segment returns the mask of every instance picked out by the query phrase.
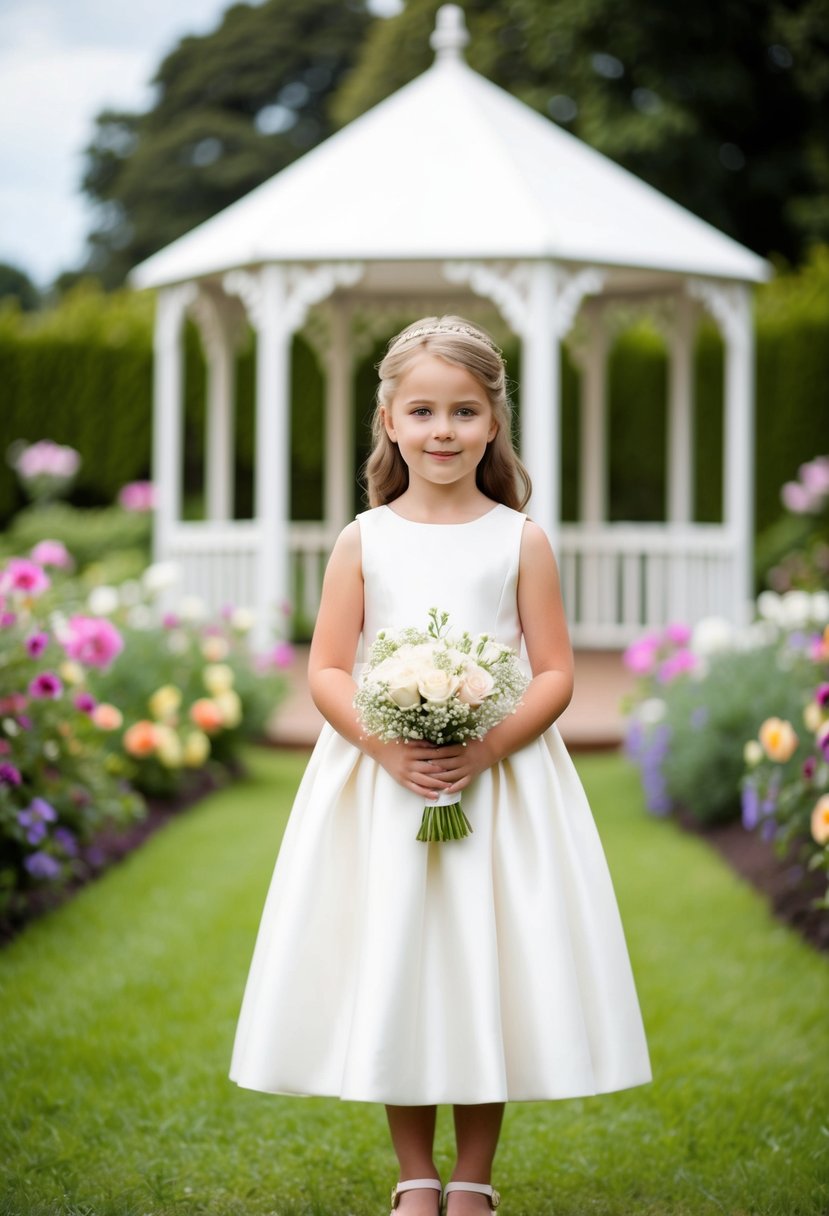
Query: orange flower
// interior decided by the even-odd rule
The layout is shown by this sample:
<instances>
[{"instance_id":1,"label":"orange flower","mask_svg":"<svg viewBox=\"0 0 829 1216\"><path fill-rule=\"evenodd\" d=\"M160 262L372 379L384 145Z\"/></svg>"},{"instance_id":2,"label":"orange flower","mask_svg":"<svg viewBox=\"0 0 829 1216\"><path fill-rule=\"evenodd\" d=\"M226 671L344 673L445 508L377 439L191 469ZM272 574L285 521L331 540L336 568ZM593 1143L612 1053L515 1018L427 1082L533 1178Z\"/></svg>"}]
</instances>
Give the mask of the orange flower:
<instances>
[{"instance_id":1,"label":"orange flower","mask_svg":"<svg viewBox=\"0 0 829 1216\"><path fill-rule=\"evenodd\" d=\"M759 729L759 740L768 758L779 763L784 763L789 760L797 748L799 741L797 734L789 721L773 717L766 720Z\"/></svg>"},{"instance_id":2,"label":"orange flower","mask_svg":"<svg viewBox=\"0 0 829 1216\"><path fill-rule=\"evenodd\" d=\"M126 730L123 737L124 748L129 754L137 758L143 758L153 754L156 749L158 741L156 724L148 720L140 720Z\"/></svg>"},{"instance_id":3,"label":"orange flower","mask_svg":"<svg viewBox=\"0 0 829 1216\"><path fill-rule=\"evenodd\" d=\"M201 698L196 700L190 708L189 715L194 724L208 735L216 732L224 726L224 717L220 708L213 699Z\"/></svg>"},{"instance_id":4,"label":"orange flower","mask_svg":"<svg viewBox=\"0 0 829 1216\"><path fill-rule=\"evenodd\" d=\"M819 845L824 846L829 843L829 794L825 794L819 799L814 808L811 817L811 832L814 839Z\"/></svg>"}]
</instances>

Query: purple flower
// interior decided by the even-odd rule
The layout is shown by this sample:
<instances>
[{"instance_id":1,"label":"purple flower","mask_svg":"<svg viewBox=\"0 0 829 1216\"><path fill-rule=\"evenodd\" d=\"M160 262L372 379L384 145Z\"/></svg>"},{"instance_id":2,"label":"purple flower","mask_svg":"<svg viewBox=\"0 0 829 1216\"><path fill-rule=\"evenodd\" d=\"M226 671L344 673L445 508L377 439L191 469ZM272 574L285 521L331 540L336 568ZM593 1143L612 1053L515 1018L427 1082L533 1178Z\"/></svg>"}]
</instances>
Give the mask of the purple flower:
<instances>
[{"instance_id":1,"label":"purple flower","mask_svg":"<svg viewBox=\"0 0 829 1216\"><path fill-rule=\"evenodd\" d=\"M821 683L816 690L814 699L820 707L824 709L829 707L829 683Z\"/></svg>"},{"instance_id":2,"label":"purple flower","mask_svg":"<svg viewBox=\"0 0 829 1216\"><path fill-rule=\"evenodd\" d=\"M709 718L709 712L707 706L699 705L692 711L690 720L693 729L698 730L705 726Z\"/></svg>"},{"instance_id":3,"label":"purple flower","mask_svg":"<svg viewBox=\"0 0 829 1216\"><path fill-rule=\"evenodd\" d=\"M85 714L91 714L95 708L97 703L96 699L89 693L85 691L80 691L74 696L73 703L76 709Z\"/></svg>"},{"instance_id":4,"label":"purple flower","mask_svg":"<svg viewBox=\"0 0 829 1216\"><path fill-rule=\"evenodd\" d=\"M755 786L747 782L743 787L741 793L741 813L743 826L748 832L756 827L760 817L760 801L758 792Z\"/></svg>"},{"instance_id":5,"label":"purple flower","mask_svg":"<svg viewBox=\"0 0 829 1216\"><path fill-rule=\"evenodd\" d=\"M61 871L60 863L56 859L45 853L38 851L27 857L24 862L24 866L31 876L37 879L52 880L58 877Z\"/></svg>"},{"instance_id":6,"label":"purple flower","mask_svg":"<svg viewBox=\"0 0 829 1216\"><path fill-rule=\"evenodd\" d=\"M77 856L78 852L78 845L75 835L68 829L63 827L59 827L54 831L53 838L54 842L58 845L67 856L72 857Z\"/></svg>"},{"instance_id":7,"label":"purple flower","mask_svg":"<svg viewBox=\"0 0 829 1216\"><path fill-rule=\"evenodd\" d=\"M813 756L809 756L804 761L802 767L802 776L805 781L811 781L815 774L817 766L817 759Z\"/></svg>"},{"instance_id":8,"label":"purple flower","mask_svg":"<svg viewBox=\"0 0 829 1216\"><path fill-rule=\"evenodd\" d=\"M34 814L30 809L22 810L17 813L17 819L20 826L25 830L27 842L31 845L39 844L43 840L47 833L47 826L45 822Z\"/></svg>"},{"instance_id":9,"label":"purple flower","mask_svg":"<svg viewBox=\"0 0 829 1216\"><path fill-rule=\"evenodd\" d=\"M32 718L28 715L24 714L20 714L17 719L18 726L23 730L31 730L34 724Z\"/></svg>"},{"instance_id":10,"label":"purple flower","mask_svg":"<svg viewBox=\"0 0 829 1216\"><path fill-rule=\"evenodd\" d=\"M22 777L20 772L14 764L8 762L0 763L0 784L4 784L10 786L19 786L22 782Z\"/></svg>"},{"instance_id":11,"label":"purple flower","mask_svg":"<svg viewBox=\"0 0 829 1216\"><path fill-rule=\"evenodd\" d=\"M63 689L62 682L56 674L47 671L39 674L29 683L28 688L29 695L34 699L56 699L60 697Z\"/></svg>"},{"instance_id":12,"label":"purple flower","mask_svg":"<svg viewBox=\"0 0 829 1216\"><path fill-rule=\"evenodd\" d=\"M25 647L29 657L36 658L41 655L48 645L50 639L49 634L44 631L40 631L29 636L25 642Z\"/></svg>"}]
</instances>

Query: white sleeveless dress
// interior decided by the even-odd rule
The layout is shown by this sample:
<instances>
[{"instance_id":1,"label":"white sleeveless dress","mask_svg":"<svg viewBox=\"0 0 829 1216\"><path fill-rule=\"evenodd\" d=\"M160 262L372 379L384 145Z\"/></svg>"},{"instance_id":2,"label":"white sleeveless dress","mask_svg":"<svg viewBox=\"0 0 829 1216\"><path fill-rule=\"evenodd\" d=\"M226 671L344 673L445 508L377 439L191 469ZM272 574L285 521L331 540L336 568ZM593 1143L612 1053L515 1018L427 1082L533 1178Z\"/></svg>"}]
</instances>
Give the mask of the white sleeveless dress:
<instances>
[{"instance_id":1,"label":"white sleeveless dress","mask_svg":"<svg viewBox=\"0 0 829 1216\"><path fill-rule=\"evenodd\" d=\"M416 841L424 803L326 724L309 761L287 826L263 914L237 1028L230 1075L240 1086L265 1092L319 1095L404 1105L550 1099L592 1095L650 1081L649 1059L627 949L607 866L585 794L556 728L475 779L463 794L463 805L474 832L462 841L426 844ZM364 642L369 644L381 627L426 626L429 607L447 609L453 624L518 648L521 640L516 600L520 540L525 516L500 504L476 521L458 525L426 525L405 520L386 506L359 515L365 588Z\"/></svg>"}]
</instances>

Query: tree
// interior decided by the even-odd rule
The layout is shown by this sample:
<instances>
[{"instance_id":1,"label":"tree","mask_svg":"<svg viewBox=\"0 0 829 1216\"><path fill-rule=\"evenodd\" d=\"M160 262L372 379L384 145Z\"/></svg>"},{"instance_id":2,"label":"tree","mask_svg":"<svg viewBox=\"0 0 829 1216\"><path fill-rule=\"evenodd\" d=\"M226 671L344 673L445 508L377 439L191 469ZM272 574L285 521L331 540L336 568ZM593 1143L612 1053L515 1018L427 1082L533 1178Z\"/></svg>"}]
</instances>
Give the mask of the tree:
<instances>
[{"instance_id":1,"label":"tree","mask_svg":"<svg viewBox=\"0 0 829 1216\"><path fill-rule=\"evenodd\" d=\"M97 117L94 139L87 150L83 188L98 206L98 222L90 237L89 269L109 287L122 282L129 268L254 188L334 130L327 105L343 74L352 64L371 19L362 0L267 0L262 5L236 4L228 10L216 31L205 36L184 38L161 64L154 80L158 98L145 114L105 111Z\"/></svg>"},{"instance_id":2,"label":"tree","mask_svg":"<svg viewBox=\"0 0 829 1216\"><path fill-rule=\"evenodd\" d=\"M0 302L11 299L16 300L23 311L34 311L40 306L40 294L37 288L25 272L17 267L6 263L0 263Z\"/></svg>"},{"instance_id":3,"label":"tree","mask_svg":"<svg viewBox=\"0 0 829 1216\"><path fill-rule=\"evenodd\" d=\"M680 12L663 0L466 0L464 5L472 37L468 58L473 67L702 217L763 254L777 252L798 260L812 241L829 239L829 158L825 137L826 96L829 91L829 0L697 0ZM334 99L333 111L340 124L351 120L426 68L433 58L427 41L440 0L410 0L401 14L370 29L357 64Z\"/></svg>"}]
</instances>

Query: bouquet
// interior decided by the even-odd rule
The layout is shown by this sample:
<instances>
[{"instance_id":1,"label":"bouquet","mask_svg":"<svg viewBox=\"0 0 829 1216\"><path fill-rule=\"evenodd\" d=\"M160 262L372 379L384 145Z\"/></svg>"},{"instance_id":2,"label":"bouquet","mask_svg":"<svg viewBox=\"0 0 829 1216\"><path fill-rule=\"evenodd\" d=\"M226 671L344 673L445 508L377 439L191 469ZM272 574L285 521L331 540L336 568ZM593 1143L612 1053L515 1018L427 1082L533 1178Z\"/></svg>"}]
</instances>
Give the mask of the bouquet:
<instances>
[{"instance_id":1,"label":"bouquet","mask_svg":"<svg viewBox=\"0 0 829 1216\"><path fill-rule=\"evenodd\" d=\"M427 629L381 630L372 645L354 702L365 731L385 741L414 740L440 745L465 743L480 738L517 708L528 681L515 652L486 634L455 633L448 628L449 614L432 607ZM461 793L440 793L435 803L426 804L417 840L425 842L462 839L473 831L461 807Z\"/></svg>"}]
</instances>

